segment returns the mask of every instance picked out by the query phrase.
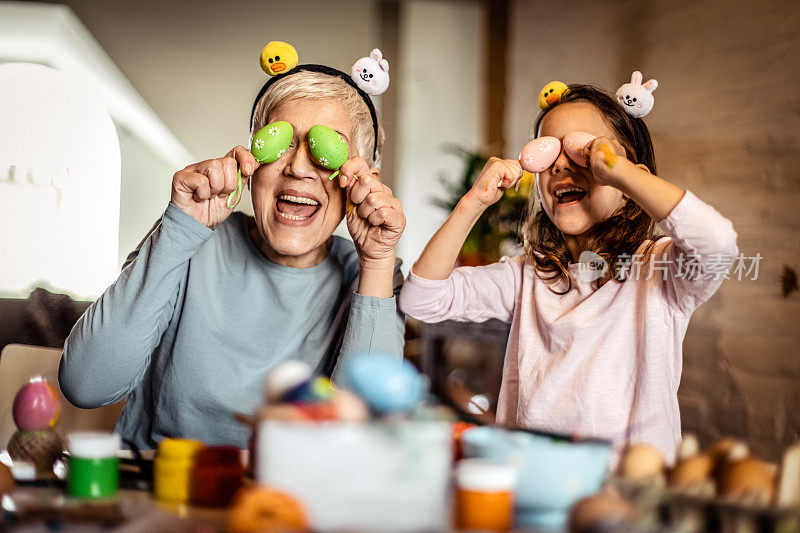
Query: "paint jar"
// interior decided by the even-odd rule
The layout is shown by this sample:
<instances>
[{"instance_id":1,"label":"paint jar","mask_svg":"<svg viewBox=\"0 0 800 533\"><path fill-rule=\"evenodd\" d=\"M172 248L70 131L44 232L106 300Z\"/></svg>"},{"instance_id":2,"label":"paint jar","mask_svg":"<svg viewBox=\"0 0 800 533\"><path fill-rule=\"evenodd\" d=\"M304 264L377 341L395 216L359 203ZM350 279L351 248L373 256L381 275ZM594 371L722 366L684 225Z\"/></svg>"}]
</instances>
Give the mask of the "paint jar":
<instances>
[{"instance_id":1,"label":"paint jar","mask_svg":"<svg viewBox=\"0 0 800 533\"><path fill-rule=\"evenodd\" d=\"M162 502L176 504L186 503L189 501L193 466L195 454L203 446L201 442L195 440L174 438L166 438L159 444L157 456L154 461L154 494L156 499Z\"/></svg>"},{"instance_id":2,"label":"paint jar","mask_svg":"<svg viewBox=\"0 0 800 533\"><path fill-rule=\"evenodd\" d=\"M514 490L516 483L516 471L509 465L496 463L480 459L465 459L458 463L456 475L456 528L461 529L499 531L509 531L513 524Z\"/></svg>"},{"instance_id":3,"label":"paint jar","mask_svg":"<svg viewBox=\"0 0 800 533\"><path fill-rule=\"evenodd\" d=\"M67 435L67 450L69 454L67 461L68 474L67 479L67 494L72 497L81 498L105 498L115 496L118 490L119 472L119 461L117 455L121 446L121 440L119 435L101 432L76 432Z\"/></svg>"},{"instance_id":4,"label":"paint jar","mask_svg":"<svg viewBox=\"0 0 800 533\"><path fill-rule=\"evenodd\" d=\"M192 479L191 502L197 505L218 507L228 505L236 491L242 486L244 470L240 458L240 452L238 448L227 446L213 446L200 449L195 456L195 464Z\"/></svg>"}]
</instances>

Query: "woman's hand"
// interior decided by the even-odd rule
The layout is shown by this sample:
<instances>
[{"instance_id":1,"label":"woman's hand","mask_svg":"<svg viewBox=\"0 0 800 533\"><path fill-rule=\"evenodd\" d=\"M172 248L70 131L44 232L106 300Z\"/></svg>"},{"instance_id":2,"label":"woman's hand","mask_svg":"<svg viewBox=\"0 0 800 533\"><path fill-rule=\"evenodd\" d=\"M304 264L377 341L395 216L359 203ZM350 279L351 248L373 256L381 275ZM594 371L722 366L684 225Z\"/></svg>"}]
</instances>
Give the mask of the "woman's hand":
<instances>
[{"instance_id":1,"label":"woman's hand","mask_svg":"<svg viewBox=\"0 0 800 533\"><path fill-rule=\"evenodd\" d=\"M226 219L232 211L227 204L229 195L237 189L239 167L241 167L243 186L260 165L256 161L253 155L244 146L236 146L225 157L203 161L188 166L184 169L175 173L172 184L171 202L176 206L209 228L214 229Z\"/></svg>"},{"instance_id":2,"label":"woman's hand","mask_svg":"<svg viewBox=\"0 0 800 533\"><path fill-rule=\"evenodd\" d=\"M390 188L380 182L380 171L376 168L370 168L361 157L356 156L347 161L340 169L339 185L346 188L346 218L348 228L358 251L361 268L383 269L394 272L395 247L405 227L406 221L400 201L394 197Z\"/></svg>"},{"instance_id":3,"label":"woman's hand","mask_svg":"<svg viewBox=\"0 0 800 533\"><path fill-rule=\"evenodd\" d=\"M488 160L481 173L463 199L481 211L481 212L501 199L505 190L516 185L522 175L522 168L518 160L505 160L493 157Z\"/></svg>"}]
</instances>

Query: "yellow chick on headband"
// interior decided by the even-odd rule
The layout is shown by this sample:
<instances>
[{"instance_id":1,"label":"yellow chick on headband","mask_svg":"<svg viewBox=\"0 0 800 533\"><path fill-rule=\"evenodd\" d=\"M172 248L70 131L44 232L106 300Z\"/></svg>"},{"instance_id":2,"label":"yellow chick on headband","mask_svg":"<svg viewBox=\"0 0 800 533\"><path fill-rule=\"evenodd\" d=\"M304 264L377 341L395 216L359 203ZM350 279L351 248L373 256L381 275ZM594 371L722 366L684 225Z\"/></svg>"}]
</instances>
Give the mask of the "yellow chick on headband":
<instances>
[{"instance_id":1,"label":"yellow chick on headband","mask_svg":"<svg viewBox=\"0 0 800 533\"><path fill-rule=\"evenodd\" d=\"M561 98L568 88L567 85L559 81L552 81L544 86L544 87L540 93L538 101L540 109L543 110L560 101Z\"/></svg>"},{"instance_id":2,"label":"yellow chick on headband","mask_svg":"<svg viewBox=\"0 0 800 533\"><path fill-rule=\"evenodd\" d=\"M273 76L287 72L296 66L299 61L299 57L295 48L291 45L287 43L278 41L271 41L261 50L260 61L261 67L268 75Z\"/></svg>"}]
</instances>

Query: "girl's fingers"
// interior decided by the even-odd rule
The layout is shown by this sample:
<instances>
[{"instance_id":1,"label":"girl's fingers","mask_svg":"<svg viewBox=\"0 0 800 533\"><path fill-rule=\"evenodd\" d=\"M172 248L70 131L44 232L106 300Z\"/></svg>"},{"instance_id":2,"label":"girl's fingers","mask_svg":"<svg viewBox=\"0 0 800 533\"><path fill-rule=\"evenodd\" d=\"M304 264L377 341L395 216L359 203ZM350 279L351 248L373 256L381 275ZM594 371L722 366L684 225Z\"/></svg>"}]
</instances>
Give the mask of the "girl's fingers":
<instances>
[{"instance_id":1,"label":"girl's fingers","mask_svg":"<svg viewBox=\"0 0 800 533\"><path fill-rule=\"evenodd\" d=\"M584 153L590 156L592 152L599 149L599 147L604 145L609 147L614 154L622 157L626 157L626 153L624 147L618 141L604 137L599 137L590 141L583 149Z\"/></svg>"},{"instance_id":2,"label":"girl's fingers","mask_svg":"<svg viewBox=\"0 0 800 533\"><path fill-rule=\"evenodd\" d=\"M522 175L522 168L519 161L511 160L505 160L494 157L490 158L481 174L480 182L484 192L494 192L499 189L505 189L510 187L520 179Z\"/></svg>"},{"instance_id":3,"label":"girl's fingers","mask_svg":"<svg viewBox=\"0 0 800 533\"><path fill-rule=\"evenodd\" d=\"M521 179L523 172L520 162L517 160L501 160L509 170L501 178L497 186L506 190L516 184Z\"/></svg>"}]
</instances>

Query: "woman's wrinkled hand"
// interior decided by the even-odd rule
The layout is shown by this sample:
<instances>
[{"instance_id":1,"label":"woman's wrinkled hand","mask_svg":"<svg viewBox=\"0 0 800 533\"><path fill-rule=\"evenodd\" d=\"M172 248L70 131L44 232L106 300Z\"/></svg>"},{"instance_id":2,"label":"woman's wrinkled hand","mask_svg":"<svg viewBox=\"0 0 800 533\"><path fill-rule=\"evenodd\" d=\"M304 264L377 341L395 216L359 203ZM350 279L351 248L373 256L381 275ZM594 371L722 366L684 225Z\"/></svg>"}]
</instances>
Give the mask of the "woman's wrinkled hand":
<instances>
[{"instance_id":1,"label":"woman's wrinkled hand","mask_svg":"<svg viewBox=\"0 0 800 533\"><path fill-rule=\"evenodd\" d=\"M236 146L225 157L203 161L188 166L173 176L171 198L173 204L209 228L214 229L230 215L232 208L228 207L228 196L236 191L238 183L238 170L241 168L243 187L259 166L251 152L242 146Z\"/></svg>"},{"instance_id":2,"label":"woman's wrinkled hand","mask_svg":"<svg viewBox=\"0 0 800 533\"><path fill-rule=\"evenodd\" d=\"M357 249L361 268L370 268L394 270L395 247L406 225L406 221L400 201L394 196L390 188L380 181L380 170L374 167L370 168L361 157L356 156L348 160L341 168L338 178L340 186L346 189L346 216L347 226Z\"/></svg>"}]
</instances>

